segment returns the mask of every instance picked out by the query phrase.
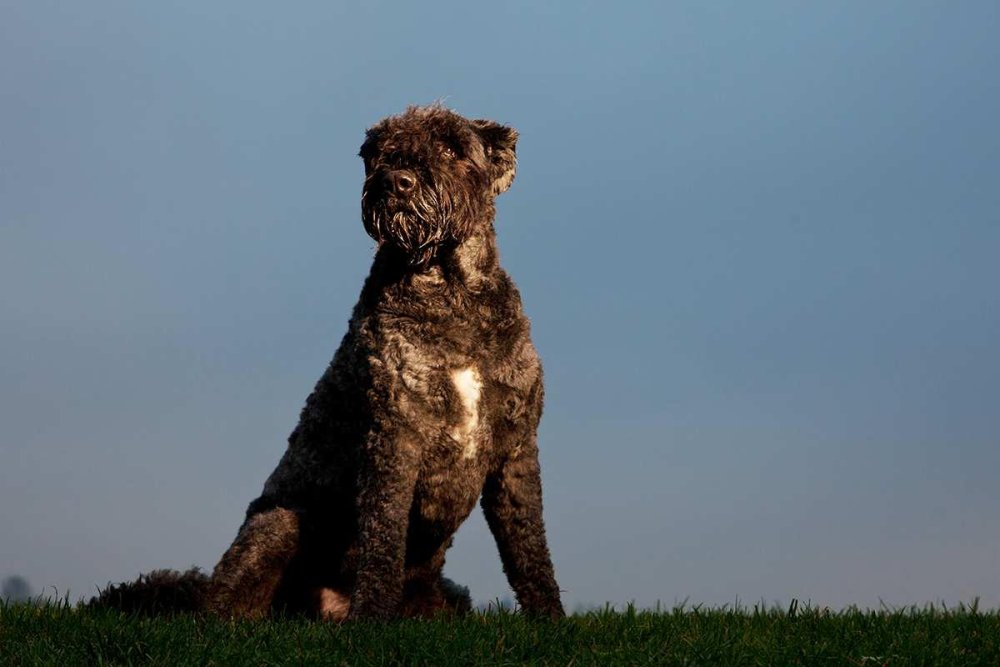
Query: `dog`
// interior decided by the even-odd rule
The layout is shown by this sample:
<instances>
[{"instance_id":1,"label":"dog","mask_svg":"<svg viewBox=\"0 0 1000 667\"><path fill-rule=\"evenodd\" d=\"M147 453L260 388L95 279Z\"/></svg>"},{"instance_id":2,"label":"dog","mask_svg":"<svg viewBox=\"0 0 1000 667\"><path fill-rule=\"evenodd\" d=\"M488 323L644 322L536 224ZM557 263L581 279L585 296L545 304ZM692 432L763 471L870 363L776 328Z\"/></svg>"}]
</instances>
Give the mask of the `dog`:
<instances>
[{"instance_id":1,"label":"dog","mask_svg":"<svg viewBox=\"0 0 1000 667\"><path fill-rule=\"evenodd\" d=\"M492 121L467 119L440 105L412 107L369 128L360 152L365 169L361 214L365 230L377 243L375 258L341 344L307 400L282 458L251 505L237 536L208 579L198 572L180 579L198 576L198 606L225 617L255 618L276 612L297 612L329 620L394 618L465 612L472 608L467 590L442 576L446 553L458 528L479 500L500 554L505 574L523 613L556 618L565 615L545 535L536 432L543 406L542 370L516 286L499 263L494 225L496 196L509 188L515 176L517 131Z\"/></svg>"}]
</instances>

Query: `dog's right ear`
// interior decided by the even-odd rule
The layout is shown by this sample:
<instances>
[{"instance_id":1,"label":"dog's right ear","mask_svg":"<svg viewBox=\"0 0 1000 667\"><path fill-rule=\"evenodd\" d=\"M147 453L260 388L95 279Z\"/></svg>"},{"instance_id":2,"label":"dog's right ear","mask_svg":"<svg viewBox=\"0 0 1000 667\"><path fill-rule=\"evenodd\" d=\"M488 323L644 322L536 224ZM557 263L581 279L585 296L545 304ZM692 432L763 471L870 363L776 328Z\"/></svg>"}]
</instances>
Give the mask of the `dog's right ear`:
<instances>
[{"instance_id":1,"label":"dog's right ear","mask_svg":"<svg viewBox=\"0 0 1000 667\"><path fill-rule=\"evenodd\" d=\"M490 165L490 173L492 181L492 188L494 196L507 190L514 179L517 161L515 152L518 135L517 131L510 127L488 120L473 120L472 123L482 140L487 159Z\"/></svg>"}]
</instances>

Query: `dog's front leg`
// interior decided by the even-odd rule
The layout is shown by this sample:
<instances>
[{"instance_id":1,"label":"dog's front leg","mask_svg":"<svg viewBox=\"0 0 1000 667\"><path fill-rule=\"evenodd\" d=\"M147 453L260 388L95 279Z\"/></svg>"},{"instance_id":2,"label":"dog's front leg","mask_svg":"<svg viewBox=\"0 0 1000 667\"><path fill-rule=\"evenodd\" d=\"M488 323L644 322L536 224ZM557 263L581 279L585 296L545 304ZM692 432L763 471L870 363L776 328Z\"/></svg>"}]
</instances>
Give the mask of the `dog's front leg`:
<instances>
[{"instance_id":1,"label":"dog's front leg","mask_svg":"<svg viewBox=\"0 0 1000 667\"><path fill-rule=\"evenodd\" d=\"M392 433L374 433L370 435L362 451L358 505L359 535L359 562L355 585L351 598L350 619L386 619L398 616L403 589L406 541L409 517L419 465L418 450L415 437L408 437L395 429Z\"/></svg>"},{"instance_id":2,"label":"dog's front leg","mask_svg":"<svg viewBox=\"0 0 1000 667\"><path fill-rule=\"evenodd\" d=\"M496 541L505 573L522 610L529 614L557 618L565 615L547 543L542 515L542 492L537 449L533 434L522 447L504 463L500 470L487 478L481 501L485 517Z\"/></svg>"}]
</instances>

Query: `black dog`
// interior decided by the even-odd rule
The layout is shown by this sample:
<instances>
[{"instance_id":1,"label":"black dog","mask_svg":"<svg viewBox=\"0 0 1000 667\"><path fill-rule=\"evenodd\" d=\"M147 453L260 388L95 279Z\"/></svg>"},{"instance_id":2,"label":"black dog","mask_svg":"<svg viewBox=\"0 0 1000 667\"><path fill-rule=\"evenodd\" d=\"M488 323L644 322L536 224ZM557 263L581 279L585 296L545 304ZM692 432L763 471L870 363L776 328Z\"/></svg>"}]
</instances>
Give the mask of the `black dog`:
<instances>
[{"instance_id":1,"label":"black dog","mask_svg":"<svg viewBox=\"0 0 1000 667\"><path fill-rule=\"evenodd\" d=\"M445 554L457 529L480 499L510 583L524 612L559 617L563 611L544 532L536 431L542 409L542 373L516 287L497 262L494 197L509 187L515 175L517 131L490 121L468 120L440 106L413 107L370 128L360 152L366 172L362 201L363 225L380 246L340 347L306 404L283 457L250 509L235 541L217 565L209 583L200 578L198 605L224 616L257 617L278 609L302 612L334 620L424 615L469 609L468 591L442 577Z\"/></svg>"}]
</instances>

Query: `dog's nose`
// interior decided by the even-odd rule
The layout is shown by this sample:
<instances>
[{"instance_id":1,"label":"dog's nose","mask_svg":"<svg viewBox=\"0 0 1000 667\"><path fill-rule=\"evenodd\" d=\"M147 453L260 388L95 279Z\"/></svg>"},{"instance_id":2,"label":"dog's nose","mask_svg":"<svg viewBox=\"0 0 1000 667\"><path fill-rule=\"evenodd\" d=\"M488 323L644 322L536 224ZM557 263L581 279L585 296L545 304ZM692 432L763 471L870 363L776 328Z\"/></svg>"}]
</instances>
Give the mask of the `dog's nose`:
<instances>
[{"instance_id":1,"label":"dog's nose","mask_svg":"<svg viewBox=\"0 0 1000 667\"><path fill-rule=\"evenodd\" d=\"M407 194L415 188L416 180L413 174L407 171L401 170L397 170L386 173L385 180L385 185L388 190L394 194L399 196Z\"/></svg>"}]
</instances>

